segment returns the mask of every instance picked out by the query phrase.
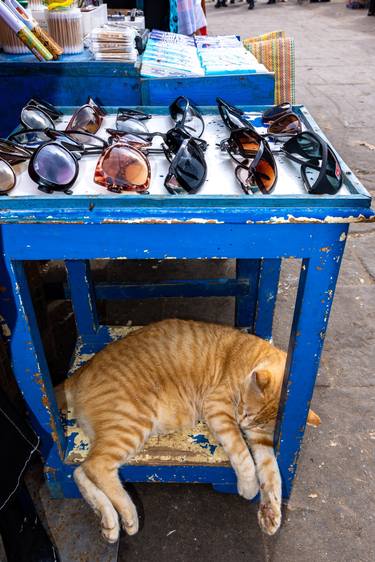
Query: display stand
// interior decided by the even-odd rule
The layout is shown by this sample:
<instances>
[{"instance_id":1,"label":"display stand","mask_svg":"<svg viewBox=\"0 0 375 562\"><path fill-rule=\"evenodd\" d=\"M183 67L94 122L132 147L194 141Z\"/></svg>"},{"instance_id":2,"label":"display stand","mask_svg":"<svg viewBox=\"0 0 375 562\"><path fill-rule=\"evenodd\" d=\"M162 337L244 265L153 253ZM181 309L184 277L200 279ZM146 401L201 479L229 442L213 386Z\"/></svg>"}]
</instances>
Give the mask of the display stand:
<instances>
[{"instance_id":1,"label":"display stand","mask_svg":"<svg viewBox=\"0 0 375 562\"><path fill-rule=\"evenodd\" d=\"M288 194L288 176L278 180L286 195L215 195L173 196L162 194L118 196L107 194L11 196L0 199L0 218L2 225L2 255L0 306L15 375L32 416L35 428L41 436L47 481L53 497L77 497L78 491L72 478L75 467L87 454L88 444L70 412L59 415L24 268L26 260L65 260L78 334L77 346L72 362L72 371L108 343L130 329L99 325L96 313L96 299L164 297L169 296L234 296L236 300L236 325L267 339L272 338L272 323L282 259L293 257L301 260L300 276L288 351L288 359L275 445L282 477L284 499L290 496L339 270L350 223L374 220L369 195L348 167L340 160L345 179L343 191L335 196L314 196L306 193ZM200 425L192 431L152 440L135 460L120 469L124 482L187 482L210 483L220 491L235 491L235 475L223 451L204 426ZM150 285L95 286L91 280L89 259L211 259L237 259L237 279L218 279ZM323 134L304 107L296 107L304 126ZM223 176L211 180L219 192L227 180Z\"/></svg>"}]
</instances>

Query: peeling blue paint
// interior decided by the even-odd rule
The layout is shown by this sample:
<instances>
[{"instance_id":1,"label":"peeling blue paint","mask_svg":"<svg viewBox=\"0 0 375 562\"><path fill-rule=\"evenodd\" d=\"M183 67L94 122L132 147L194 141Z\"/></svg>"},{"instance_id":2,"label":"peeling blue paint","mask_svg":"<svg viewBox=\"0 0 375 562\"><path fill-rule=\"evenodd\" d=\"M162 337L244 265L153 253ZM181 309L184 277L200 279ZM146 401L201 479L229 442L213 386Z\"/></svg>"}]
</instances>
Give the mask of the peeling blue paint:
<instances>
[{"instance_id":1,"label":"peeling blue paint","mask_svg":"<svg viewBox=\"0 0 375 562\"><path fill-rule=\"evenodd\" d=\"M204 449L208 449L211 455L213 455L214 454L216 449L217 449L217 445L214 445L209 442L208 438L201 434L197 434L195 435L189 434L189 437L192 438L192 439L194 443L199 445L200 447Z\"/></svg>"}]
</instances>

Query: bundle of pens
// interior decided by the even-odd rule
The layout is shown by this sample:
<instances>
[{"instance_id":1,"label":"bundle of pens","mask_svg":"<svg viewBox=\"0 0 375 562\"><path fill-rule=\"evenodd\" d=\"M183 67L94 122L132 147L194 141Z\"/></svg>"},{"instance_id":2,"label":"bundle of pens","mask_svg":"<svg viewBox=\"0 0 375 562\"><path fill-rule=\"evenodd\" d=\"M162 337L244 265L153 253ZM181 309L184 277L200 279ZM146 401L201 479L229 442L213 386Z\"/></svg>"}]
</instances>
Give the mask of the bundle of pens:
<instances>
[{"instance_id":1,"label":"bundle of pens","mask_svg":"<svg viewBox=\"0 0 375 562\"><path fill-rule=\"evenodd\" d=\"M64 51L57 42L41 28L36 20L23 7L17 0L0 0L0 18L3 22L34 55L40 61L47 61L58 58Z\"/></svg>"}]
</instances>

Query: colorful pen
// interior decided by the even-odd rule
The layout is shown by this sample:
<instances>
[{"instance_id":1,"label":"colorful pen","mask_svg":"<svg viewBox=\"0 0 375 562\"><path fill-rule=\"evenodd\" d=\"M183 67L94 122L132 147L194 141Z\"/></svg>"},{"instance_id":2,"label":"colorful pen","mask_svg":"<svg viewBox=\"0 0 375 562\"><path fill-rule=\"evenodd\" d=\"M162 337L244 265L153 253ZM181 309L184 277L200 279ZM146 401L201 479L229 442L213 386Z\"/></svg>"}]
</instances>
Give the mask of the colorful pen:
<instances>
[{"instance_id":1,"label":"colorful pen","mask_svg":"<svg viewBox=\"0 0 375 562\"><path fill-rule=\"evenodd\" d=\"M63 48L47 33L41 28L36 20L27 12L25 10L17 0L3 0L8 7L34 34L41 42L51 53L56 60L63 52Z\"/></svg>"},{"instance_id":2,"label":"colorful pen","mask_svg":"<svg viewBox=\"0 0 375 562\"><path fill-rule=\"evenodd\" d=\"M15 33L20 40L25 44L38 60L42 61L44 60L48 61L53 59L53 55L49 51L30 30L5 4L2 0L0 0L0 17Z\"/></svg>"}]
</instances>

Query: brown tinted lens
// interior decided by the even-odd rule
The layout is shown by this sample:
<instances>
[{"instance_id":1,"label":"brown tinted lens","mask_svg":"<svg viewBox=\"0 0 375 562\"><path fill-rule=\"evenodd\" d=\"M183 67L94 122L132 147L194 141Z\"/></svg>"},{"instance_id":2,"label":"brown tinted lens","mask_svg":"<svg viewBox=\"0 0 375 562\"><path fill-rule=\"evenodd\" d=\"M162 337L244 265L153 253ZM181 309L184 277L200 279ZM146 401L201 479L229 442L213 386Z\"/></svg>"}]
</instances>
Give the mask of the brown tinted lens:
<instances>
[{"instance_id":1,"label":"brown tinted lens","mask_svg":"<svg viewBox=\"0 0 375 562\"><path fill-rule=\"evenodd\" d=\"M66 130L72 129L77 130L83 131L95 134L99 130L102 120L102 118L96 110L92 106L87 105L82 107L74 114L67 127Z\"/></svg>"},{"instance_id":2,"label":"brown tinted lens","mask_svg":"<svg viewBox=\"0 0 375 562\"><path fill-rule=\"evenodd\" d=\"M242 151L244 155L251 157L256 155L259 149L260 145L259 141L255 137L248 133L244 132L240 132L235 135L235 139L239 147Z\"/></svg>"},{"instance_id":3,"label":"brown tinted lens","mask_svg":"<svg viewBox=\"0 0 375 562\"><path fill-rule=\"evenodd\" d=\"M302 131L301 123L297 115L293 114L289 114L282 117L272 122L268 129L268 132L277 134L284 133L289 133L296 134Z\"/></svg>"},{"instance_id":4,"label":"brown tinted lens","mask_svg":"<svg viewBox=\"0 0 375 562\"><path fill-rule=\"evenodd\" d=\"M4 160L0 160L0 194L5 193L12 189L16 183L16 177L14 172L11 166Z\"/></svg>"},{"instance_id":5,"label":"brown tinted lens","mask_svg":"<svg viewBox=\"0 0 375 562\"><path fill-rule=\"evenodd\" d=\"M276 179L275 169L268 161L263 158L262 157L256 168L255 175L258 185L261 183L260 188L262 185L265 191L270 192L274 186Z\"/></svg>"},{"instance_id":6,"label":"brown tinted lens","mask_svg":"<svg viewBox=\"0 0 375 562\"><path fill-rule=\"evenodd\" d=\"M109 147L100 158L95 171L94 181L99 184L113 191L145 191L148 187L150 180L150 168L147 160L143 154L137 150L129 146L122 144L116 144Z\"/></svg>"}]
</instances>

